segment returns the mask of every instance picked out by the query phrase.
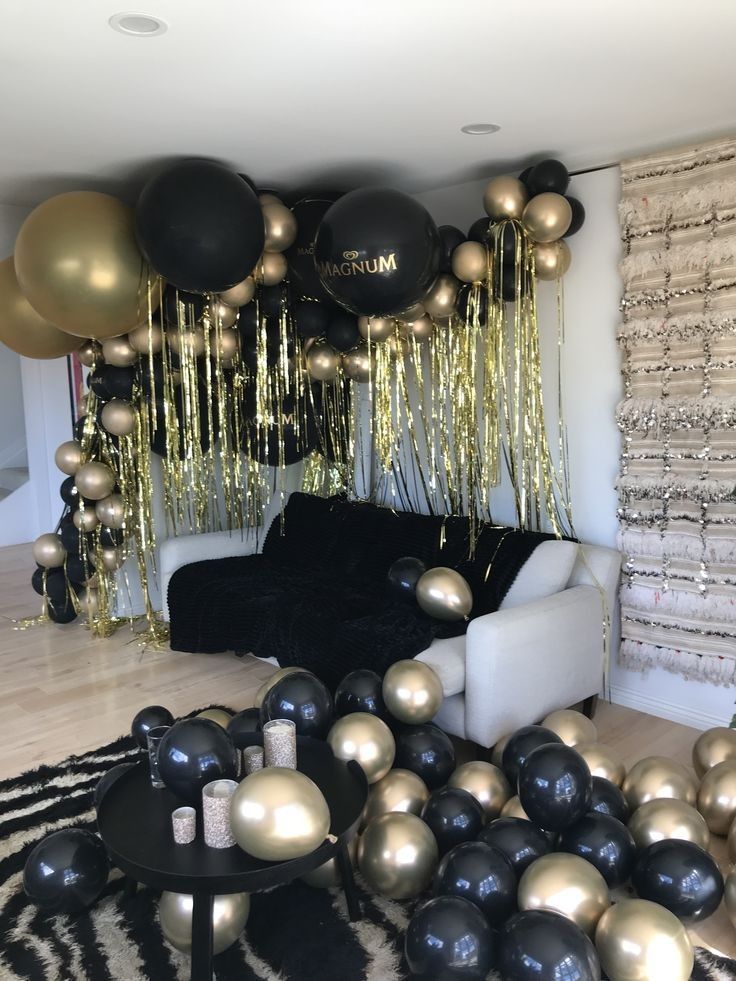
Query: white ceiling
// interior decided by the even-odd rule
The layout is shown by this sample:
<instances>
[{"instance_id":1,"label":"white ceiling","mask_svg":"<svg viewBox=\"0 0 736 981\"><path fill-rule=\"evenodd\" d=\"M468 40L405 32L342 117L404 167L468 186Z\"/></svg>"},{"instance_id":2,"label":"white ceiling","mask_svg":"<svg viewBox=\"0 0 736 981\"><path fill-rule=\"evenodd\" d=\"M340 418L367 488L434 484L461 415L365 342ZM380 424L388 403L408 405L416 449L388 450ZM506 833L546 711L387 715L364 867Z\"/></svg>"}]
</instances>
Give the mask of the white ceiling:
<instances>
[{"instance_id":1,"label":"white ceiling","mask_svg":"<svg viewBox=\"0 0 736 981\"><path fill-rule=\"evenodd\" d=\"M262 188L323 190L379 182L417 191L515 169L538 157L557 154L574 170L601 166L642 151L736 132L736 4L731 0L263 0L142 0L138 8L104 0L3 0L0 36L0 202L31 204L71 187L109 190L133 197L148 173L166 159L188 155L210 156L251 175ZM113 13L133 9L166 19L169 31L152 39L116 34L106 23ZM462 135L459 127L472 122L500 123L502 132L488 137Z\"/></svg>"}]
</instances>

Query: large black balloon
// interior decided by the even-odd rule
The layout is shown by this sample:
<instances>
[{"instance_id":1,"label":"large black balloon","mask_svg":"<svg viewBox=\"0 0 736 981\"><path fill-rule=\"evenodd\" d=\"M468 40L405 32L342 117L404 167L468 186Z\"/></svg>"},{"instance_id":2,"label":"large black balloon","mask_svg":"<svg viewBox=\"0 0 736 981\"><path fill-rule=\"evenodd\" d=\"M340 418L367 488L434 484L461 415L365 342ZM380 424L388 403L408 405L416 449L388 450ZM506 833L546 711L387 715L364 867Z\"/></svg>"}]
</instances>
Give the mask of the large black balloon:
<instances>
[{"instance_id":1,"label":"large black balloon","mask_svg":"<svg viewBox=\"0 0 736 981\"><path fill-rule=\"evenodd\" d=\"M325 288L340 305L359 315L393 314L409 308L423 298L439 272L440 240L436 226L426 209L412 197L392 189L369 187L349 192L328 210L320 224L315 243L315 256L320 279Z\"/></svg>"},{"instance_id":2,"label":"large black balloon","mask_svg":"<svg viewBox=\"0 0 736 981\"><path fill-rule=\"evenodd\" d=\"M261 733L260 708L251 707L235 714L230 720L227 726L227 731L237 748L241 749L251 745L259 744L261 740Z\"/></svg>"},{"instance_id":3,"label":"large black balloon","mask_svg":"<svg viewBox=\"0 0 736 981\"><path fill-rule=\"evenodd\" d=\"M248 455L262 464L275 467L281 464L287 466L299 462L316 447L319 436L309 396L302 402L298 402L293 394L287 394L282 401L281 410L282 427L280 436L276 420L278 416L278 404L274 403L271 408L271 423L266 427L259 427L250 411L256 407L250 398L250 393L246 393L242 434L242 448Z\"/></svg>"},{"instance_id":4,"label":"large black balloon","mask_svg":"<svg viewBox=\"0 0 736 981\"><path fill-rule=\"evenodd\" d=\"M615 888L627 881L631 874L636 858L636 846L633 838L627 827L620 821L609 815L596 812L588 812L574 824L562 831L558 839L557 850L574 854L584 859L598 869L610 888Z\"/></svg>"},{"instance_id":5,"label":"large black balloon","mask_svg":"<svg viewBox=\"0 0 736 981\"><path fill-rule=\"evenodd\" d=\"M442 858L435 878L434 889L435 895L455 895L467 899L480 909L491 927L499 927L516 909L517 877L511 862L502 851L481 841L460 843Z\"/></svg>"},{"instance_id":6,"label":"large black balloon","mask_svg":"<svg viewBox=\"0 0 736 981\"><path fill-rule=\"evenodd\" d=\"M221 292L242 281L251 273L263 249L265 235L261 206L254 191L240 176L213 162L195 159L178 162L147 182L137 202L135 216L138 243L149 264L170 283L180 289L196 293Z\"/></svg>"},{"instance_id":7,"label":"large black balloon","mask_svg":"<svg viewBox=\"0 0 736 981\"><path fill-rule=\"evenodd\" d=\"M341 717L356 712L365 712L381 718L385 717L386 711L382 693L382 679L377 673L369 669L357 669L348 674L339 684L335 690L334 707L336 716Z\"/></svg>"},{"instance_id":8,"label":"large black balloon","mask_svg":"<svg viewBox=\"0 0 736 981\"><path fill-rule=\"evenodd\" d=\"M630 808L625 796L619 787L605 778L598 776L593 776L591 798L589 806L589 810L612 816L624 824L629 820Z\"/></svg>"},{"instance_id":9,"label":"large black balloon","mask_svg":"<svg viewBox=\"0 0 736 981\"><path fill-rule=\"evenodd\" d=\"M548 192L552 192L564 195L569 183L570 177L568 170L562 162L553 158L542 161L533 166L525 182L532 195Z\"/></svg>"},{"instance_id":10,"label":"large black balloon","mask_svg":"<svg viewBox=\"0 0 736 981\"><path fill-rule=\"evenodd\" d=\"M138 745L143 749L147 749L147 735L151 729L163 726L172 726L174 722L174 717L168 709L159 705L152 705L142 708L134 717L131 724L131 733Z\"/></svg>"},{"instance_id":11,"label":"large black balloon","mask_svg":"<svg viewBox=\"0 0 736 981\"><path fill-rule=\"evenodd\" d=\"M309 671L297 671L286 675L271 688L266 695L261 706L261 723L276 719L289 719L295 723L297 735L319 738L325 738L333 722L333 706L330 692L321 680Z\"/></svg>"},{"instance_id":12,"label":"large black balloon","mask_svg":"<svg viewBox=\"0 0 736 981\"><path fill-rule=\"evenodd\" d=\"M718 907L723 896L724 888L723 876L714 860L704 849L689 840L665 839L649 845L639 855L632 874L632 883L639 897L662 905L682 920L688 922L697 922L710 916Z\"/></svg>"},{"instance_id":13,"label":"large black balloon","mask_svg":"<svg viewBox=\"0 0 736 981\"><path fill-rule=\"evenodd\" d=\"M483 827L484 815L482 806L476 798L467 791L460 788L444 787L433 791L424 805L421 814L422 818L432 831L436 838L440 855L444 855L457 845L475 839Z\"/></svg>"},{"instance_id":14,"label":"large black balloon","mask_svg":"<svg viewBox=\"0 0 736 981\"><path fill-rule=\"evenodd\" d=\"M478 840L498 849L508 858L518 878L537 858L551 852L551 845L547 835L528 820L514 817L501 817L490 822L479 834Z\"/></svg>"},{"instance_id":15,"label":"large black balloon","mask_svg":"<svg viewBox=\"0 0 736 981\"><path fill-rule=\"evenodd\" d=\"M330 296L321 283L315 262L314 249L318 229L326 212L332 207L334 200L317 197L308 197L299 201L293 206L292 211L297 221L298 230L294 243L285 253L289 269L289 279L295 292L302 297L317 300L329 300ZM315 336L303 334L302 336Z\"/></svg>"},{"instance_id":16,"label":"large black balloon","mask_svg":"<svg viewBox=\"0 0 736 981\"><path fill-rule=\"evenodd\" d=\"M180 326L192 329L199 323L207 305L206 298L197 293L188 292L177 288L171 285L167 285L163 292L162 307L162 315L165 326L176 328Z\"/></svg>"},{"instance_id":17,"label":"large black balloon","mask_svg":"<svg viewBox=\"0 0 736 981\"><path fill-rule=\"evenodd\" d=\"M549 744L540 746L529 754L520 768L518 780L518 793L521 805L531 821L549 831L561 831L578 821L589 809L592 791L592 781L589 768L583 757L572 748L565 745Z\"/></svg>"},{"instance_id":18,"label":"large black balloon","mask_svg":"<svg viewBox=\"0 0 736 981\"><path fill-rule=\"evenodd\" d=\"M41 566L33 572L31 583L34 590L38 595L43 595L44 591L44 572L46 572L45 584L46 586L46 594L51 601L57 604L63 604L66 599L68 587L66 577L63 569L59 568L55 568L44 570Z\"/></svg>"},{"instance_id":19,"label":"large black balloon","mask_svg":"<svg viewBox=\"0 0 736 981\"><path fill-rule=\"evenodd\" d=\"M413 978L423 981L484 981L494 961L494 943L491 929L481 911L468 900L455 896L441 896L431 900L417 910L409 923L405 939L405 957Z\"/></svg>"},{"instance_id":20,"label":"large black balloon","mask_svg":"<svg viewBox=\"0 0 736 981\"><path fill-rule=\"evenodd\" d=\"M528 910L516 914L503 925L497 938L499 946L496 966L504 981L600 981L601 971L599 960L593 943L574 922L558 914L543 910Z\"/></svg>"},{"instance_id":21,"label":"large black balloon","mask_svg":"<svg viewBox=\"0 0 736 981\"><path fill-rule=\"evenodd\" d=\"M549 743L563 744L561 738L551 730L539 725L531 725L520 728L513 733L506 744L502 757L502 768L511 784L512 788L516 788L520 767L532 751L542 745Z\"/></svg>"},{"instance_id":22,"label":"large black balloon","mask_svg":"<svg viewBox=\"0 0 736 981\"><path fill-rule=\"evenodd\" d=\"M188 803L199 803L202 789L209 782L219 779L234 779L237 772L237 753L231 738L223 728L211 720L197 717L176 722L165 734L159 745L158 756L159 773L166 786L179 798Z\"/></svg>"},{"instance_id":23,"label":"large black balloon","mask_svg":"<svg viewBox=\"0 0 736 981\"><path fill-rule=\"evenodd\" d=\"M448 273L452 273L452 255L455 249L461 244L466 241L466 237L461 230L454 226L450 225L440 225L438 231L440 242L440 272Z\"/></svg>"},{"instance_id":24,"label":"large black balloon","mask_svg":"<svg viewBox=\"0 0 736 981\"><path fill-rule=\"evenodd\" d=\"M468 230L467 239L482 244L486 244L489 238L489 231L491 223L488 216L484 215L474 221Z\"/></svg>"},{"instance_id":25,"label":"large black balloon","mask_svg":"<svg viewBox=\"0 0 736 981\"><path fill-rule=\"evenodd\" d=\"M396 748L395 767L410 770L419 776L430 790L444 786L455 768L456 757L454 747L447 734L433 724L427 724L400 727L396 734Z\"/></svg>"},{"instance_id":26,"label":"large black balloon","mask_svg":"<svg viewBox=\"0 0 736 981\"><path fill-rule=\"evenodd\" d=\"M562 237L566 238L577 233L583 225L585 220L585 210L583 205L577 198L570 196L565 196L570 205L572 213L572 219L570 225Z\"/></svg>"},{"instance_id":27,"label":"large black balloon","mask_svg":"<svg viewBox=\"0 0 736 981\"><path fill-rule=\"evenodd\" d=\"M120 777L131 768L136 765L135 761L127 761L116 765L112 767L104 774L95 787L93 797L93 801L95 809L99 808L103 798L107 792Z\"/></svg>"},{"instance_id":28,"label":"large black balloon","mask_svg":"<svg viewBox=\"0 0 736 981\"><path fill-rule=\"evenodd\" d=\"M427 570L427 566L421 559L410 556L404 556L395 560L389 568L387 577L389 590L394 598L411 602L415 601L417 582Z\"/></svg>"},{"instance_id":29,"label":"large black balloon","mask_svg":"<svg viewBox=\"0 0 736 981\"><path fill-rule=\"evenodd\" d=\"M99 838L87 830L70 828L54 832L37 844L28 855L23 872L23 888L29 899L44 909L56 913L76 913L91 905L100 895L106 884L109 871L109 862L104 845Z\"/></svg>"},{"instance_id":30,"label":"large black balloon","mask_svg":"<svg viewBox=\"0 0 736 981\"><path fill-rule=\"evenodd\" d=\"M330 304L309 300L302 300L294 307L294 319L298 335L303 338L319 337L326 334L330 321L331 312L334 308L330 300Z\"/></svg>"},{"instance_id":31,"label":"large black balloon","mask_svg":"<svg viewBox=\"0 0 736 981\"><path fill-rule=\"evenodd\" d=\"M327 331L327 342L340 352L348 352L360 342L361 336L358 329L357 318L346 310L338 310L332 313Z\"/></svg>"},{"instance_id":32,"label":"large black balloon","mask_svg":"<svg viewBox=\"0 0 736 981\"><path fill-rule=\"evenodd\" d=\"M194 429L194 420L186 396L185 386L179 384L174 391L173 406L179 423L178 430L178 453L180 459L184 459L188 451L187 445L189 432ZM159 388L156 392L156 400L151 406L156 418L156 429L151 435L151 448L159 456L166 457L171 448L168 443L176 438L173 433L167 439L167 425L168 419L163 391ZM200 378L197 383L198 405L198 414L197 423L200 447L206 452L210 445L210 419L209 410L210 400L205 382ZM217 406L212 403L212 422L213 434L216 438L219 433L219 417Z\"/></svg>"}]
</instances>

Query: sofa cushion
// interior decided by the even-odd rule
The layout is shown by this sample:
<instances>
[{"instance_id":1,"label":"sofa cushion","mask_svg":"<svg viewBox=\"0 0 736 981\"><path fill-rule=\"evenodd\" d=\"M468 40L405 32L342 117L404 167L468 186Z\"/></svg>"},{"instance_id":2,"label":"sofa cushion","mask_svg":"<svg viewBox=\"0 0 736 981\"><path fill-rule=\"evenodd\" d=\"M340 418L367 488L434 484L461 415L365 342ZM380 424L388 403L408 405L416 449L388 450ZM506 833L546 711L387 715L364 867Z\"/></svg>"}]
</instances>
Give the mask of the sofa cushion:
<instances>
[{"instance_id":1,"label":"sofa cushion","mask_svg":"<svg viewBox=\"0 0 736 981\"><path fill-rule=\"evenodd\" d=\"M435 638L426 650L416 655L416 659L422 661L432 668L441 680L443 691L445 697L463 692L465 688L465 635L446 638Z\"/></svg>"},{"instance_id":2,"label":"sofa cushion","mask_svg":"<svg viewBox=\"0 0 736 981\"><path fill-rule=\"evenodd\" d=\"M574 567L579 546L574 542L551 539L540 543L525 562L500 605L499 609L508 609L552 595L566 588Z\"/></svg>"}]
</instances>

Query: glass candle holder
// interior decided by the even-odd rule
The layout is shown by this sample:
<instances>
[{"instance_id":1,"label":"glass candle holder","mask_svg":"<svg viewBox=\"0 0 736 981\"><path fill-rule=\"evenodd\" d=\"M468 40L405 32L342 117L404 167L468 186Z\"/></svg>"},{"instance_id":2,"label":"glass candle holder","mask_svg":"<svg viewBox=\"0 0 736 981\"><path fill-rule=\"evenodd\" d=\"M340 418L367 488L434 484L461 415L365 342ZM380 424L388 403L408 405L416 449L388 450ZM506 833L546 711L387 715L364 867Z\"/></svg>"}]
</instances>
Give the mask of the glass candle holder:
<instances>
[{"instance_id":1,"label":"glass candle holder","mask_svg":"<svg viewBox=\"0 0 736 981\"><path fill-rule=\"evenodd\" d=\"M264 751L264 759L266 767L272 766L296 769L297 762L296 745L296 729L294 721L283 719L276 719L266 723L263 727Z\"/></svg>"},{"instance_id":2,"label":"glass candle holder","mask_svg":"<svg viewBox=\"0 0 736 981\"><path fill-rule=\"evenodd\" d=\"M194 841L196 833L196 812L193 807L186 806L175 809L172 813L172 821L174 841L178 844L188 844Z\"/></svg>"},{"instance_id":3,"label":"glass candle holder","mask_svg":"<svg viewBox=\"0 0 736 981\"><path fill-rule=\"evenodd\" d=\"M231 798L238 786L237 781L222 779L209 782L203 789L202 795L203 829L205 842L209 847L218 848L229 848L235 844L235 839L231 831L230 818L230 812Z\"/></svg>"},{"instance_id":4,"label":"glass candle holder","mask_svg":"<svg viewBox=\"0 0 736 981\"><path fill-rule=\"evenodd\" d=\"M150 729L147 734L147 742L150 773L152 786L157 789L162 789L165 785L160 776L158 764L158 752L161 741L171 726L159 726Z\"/></svg>"},{"instance_id":5,"label":"glass candle holder","mask_svg":"<svg viewBox=\"0 0 736 981\"><path fill-rule=\"evenodd\" d=\"M246 776L258 770L263 769L264 765L264 752L263 747L256 745L244 748L242 755L243 759L243 771Z\"/></svg>"}]
</instances>

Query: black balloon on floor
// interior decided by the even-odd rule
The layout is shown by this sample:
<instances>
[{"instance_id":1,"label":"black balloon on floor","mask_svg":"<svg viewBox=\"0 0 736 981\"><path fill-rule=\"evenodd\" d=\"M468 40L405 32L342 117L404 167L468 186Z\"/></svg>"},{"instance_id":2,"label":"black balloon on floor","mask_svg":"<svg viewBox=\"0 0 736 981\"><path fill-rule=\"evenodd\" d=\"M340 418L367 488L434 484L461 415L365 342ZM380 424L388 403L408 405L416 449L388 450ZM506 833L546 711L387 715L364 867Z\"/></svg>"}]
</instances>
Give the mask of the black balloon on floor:
<instances>
[{"instance_id":1,"label":"black balloon on floor","mask_svg":"<svg viewBox=\"0 0 736 981\"><path fill-rule=\"evenodd\" d=\"M520 767L531 751L547 743L553 743L562 744L562 740L555 732L542 726L530 725L516 730L509 739L504 749L502 757L502 768L511 784L512 788L516 788Z\"/></svg>"},{"instance_id":2,"label":"black balloon on floor","mask_svg":"<svg viewBox=\"0 0 736 981\"><path fill-rule=\"evenodd\" d=\"M451 981L463 979L470 981L484 981L494 961L494 943L491 929L481 911L467 900L456 896L442 896L431 900L419 908L410 921L405 938L405 957L413 977L422 981Z\"/></svg>"},{"instance_id":3,"label":"black balloon on floor","mask_svg":"<svg viewBox=\"0 0 736 981\"><path fill-rule=\"evenodd\" d=\"M65 599L53 601L50 598L47 603L47 610L49 618L54 622L58 624L67 624L72 622L77 618L78 614L70 596L68 594Z\"/></svg>"},{"instance_id":4,"label":"black balloon on floor","mask_svg":"<svg viewBox=\"0 0 736 981\"><path fill-rule=\"evenodd\" d=\"M98 809L104 796L112 786L123 774L136 765L135 761L127 761L112 767L105 773L96 785L93 796L94 809Z\"/></svg>"},{"instance_id":5,"label":"black balloon on floor","mask_svg":"<svg viewBox=\"0 0 736 981\"><path fill-rule=\"evenodd\" d=\"M600 981L601 971L599 960L593 943L574 922L556 913L542 910L528 910L516 914L504 924L498 935L498 949L497 968L504 981L588 981Z\"/></svg>"},{"instance_id":6,"label":"black balloon on floor","mask_svg":"<svg viewBox=\"0 0 736 981\"><path fill-rule=\"evenodd\" d=\"M388 571L388 586L393 597L411 602L415 601L416 593L416 586L419 579L427 570L427 566L421 559L410 556L405 556L397 559L393 562Z\"/></svg>"},{"instance_id":7,"label":"black balloon on floor","mask_svg":"<svg viewBox=\"0 0 736 981\"><path fill-rule=\"evenodd\" d=\"M64 603L66 598L68 589L66 577L63 569L59 568L54 568L46 570L39 568L33 572L31 583L34 590L38 595L43 595L44 589L44 572L46 572L46 593L50 600L55 603Z\"/></svg>"},{"instance_id":8,"label":"black balloon on floor","mask_svg":"<svg viewBox=\"0 0 736 981\"><path fill-rule=\"evenodd\" d=\"M452 743L446 733L433 724L428 723L420 725L399 727L396 733L396 754L394 766L412 771L422 779L431 791L446 784L455 767L455 751Z\"/></svg>"},{"instance_id":9,"label":"black balloon on floor","mask_svg":"<svg viewBox=\"0 0 736 981\"><path fill-rule=\"evenodd\" d=\"M583 205L577 198L570 196L565 196L570 205L572 213L572 218L570 226L562 237L567 238L578 232L583 225L585 220L585 210Z\"/></svg>"},{"instance_id":10,"label":"black balloon on floor","mask_svg":"<svg viewBox=\"0 0 736 981\"><path fill-rule=\"evenodd\" d=\"M28 855L23 872L23 887L29 899L44 909L56 913L74 913L85 909L97 899L106 885L109 871L109 863L104 845L98 837L87 830L69 828L52 833L36 845Z\"/></svg>"},{"instance_id":11,"label":"black balloon on floor","mask_svg":"<svg viewBox=\"0 0 736 981\"><path fill-rule=\"evenodd\" d=\"M335 716L342 717L353 712L364 712L383 718L387 714L382 693L382 679L377 673L369 669L357 669L348 674L339 684L335 691L334 702Z\"/></svg>"},{"instance_id":12,"label":"black balloon on floor","mask_svg":"<svg viewBox=\"0 0 736 981\"><path fill-rule=\"evenodd\" d=\"M490 822L479 834L478 839L499 850L507 857L518 877L538 858L549 853L552 849L549 839L543 831L527 820L514 817L501 817Z\"/></svg>"},{"instance_id":13,"label":"black balloon on floor","mask_svg":"<svg viewBox=\"0 0 736 981\"><path fill-rule=\"evenodd\" d=\"M483 808L476 798L467 791L459 788L445 787L432 791L422 810L421 817L434 833L441 856L457 845L475 839L483 827L484 815Z\"/></svg>"},{"instance_id":14,"label":"black balloon on floor","mask_svg":"<svg viewBox=\"0 0 736 981\"><path fill-rule=\"evenodd\" d=\"M199 803L203 787L209 782L219 779L234 779L237 772L237 753L231 738L221 726L211 720L202 718L192 718L176 722L164 735L158 749L158 762L161 779L173 794L187 803Z\"/></svg>"},{"instance_id":15,"label":"black balloon on floor","mask_svg":"<svg viewBox=\"0 0 736 981\"><path fill-rule=\"evenodd\" d=\"M492 927L498 927L516 910L517 876L509 859L502 851L481 841L473 841L457 845L442 858L435 879L434 889L435 895L456 895L468 900L478 907Z\"/></svg>"},{"instance_id":16,"label":"black balloon on floor","mask_svg":"<svg viewBox=\"0 0 736 981\"><path fill-rule=\"evenodd\" d=\"M532 822L549 831L560 831L575 823L588 811L592 792L592 781L589 768L583 757L572 748L565 745L549 744L539 747L531 752L520 767L518 781L518 792L521 805Z\"/></svg>"},{"instance_id":17,"label":"black balloon on floor","mask_svg":"<svg viewBox=\"0 0 736 981\"><path fill-rule=\"evenodd\" d=\"M289 719L295 723L297 735L321 739L327 735L333 720L333 707L331 695L324 683L312 673L305 670L290 673L277 682L267 693L261 706L261 724L274 719Z\"/></svg>"},{"instance_id":18,"label":"black balloon on floor","mask_svg":"<svg viewBox=\"0 0 736 981\"><path fill-rule=\"evenodd\" d=\"M548 192L558 193L564 195L569 183L570 177L568 170L562 162L553 158L542 161L532 167L525 181L532 195Z\"/></svg>"},{"instance_id":19,"label":"black balloon on floor","mask_svg":"<svg viewBox=\"0 0 736 981\"><path fill-rule=\"evenodd\" d=\"M441 225L438 229L440 241L440 272L450 273L452 270L452 254L459 245L466 241L466 237L460 229L451 225Z\"/></svg>"},{"instance_id":20,"label":"black balloon on floor","mask_svg":"<svg viewBox=\"0 0 736 981\"><path fill-rule=\"evenodd\" d=\"M621 789L612 782L600 776L592 776L592 790L589 810L610 815L626 825L630 815L630 809L627 801Z\"/></svg>"},{"instance_id":21,"label":"black balloon on floor","mask_svg":"<svg viewBox=\"0 0 736 981\"><path fill-rule=\"evenodd\" d=\"M147 735L151 729L163 726L173 726L174 718L171 712L163 706L157 705L152 705L142 708L134 717L131 724L131 734L140 748L147 749Z\"/></svg>"},{"instance_id":22,"label":"black balloon on floor","mask_svg":"<svg viewBox=\"0 0 736 981\"><path fill-rule=\"evenodd\" d=\"M260 731L261 733L260 708L251 707L237 713L233 716L227 726L227 731L233 740L235 746L241 749L261 742Z\"/></svg>"},{"instance_id":23,"label":"black balloon on floor","mask_svg":"<svg viewBox=\"0 0 736 981\"><path fill-rule=\"evenodd\" d=\"M636 859L636 846L633 838L627 827L620 821L609 815L593 811L587 813L575 823L561 832L558 839L557 850L574 854L584 859L598 869L610 888L616 888L628 880Z\"/></svg>"},{"instance_id":24,"label":"black balloon on floor","mask_svg":"<svg viewBox=\"0 0 736 981\"><path fill-rule=\"evenodd\" d=\"M639 897L662 905L683 921L694 923L709 917L719 907L724 891L723 877L715 861L704 849L690 841L675 839L665 839L652 844L642 850L637 859L632 875L632 883Z\"/></svg>"}]
</instances>

